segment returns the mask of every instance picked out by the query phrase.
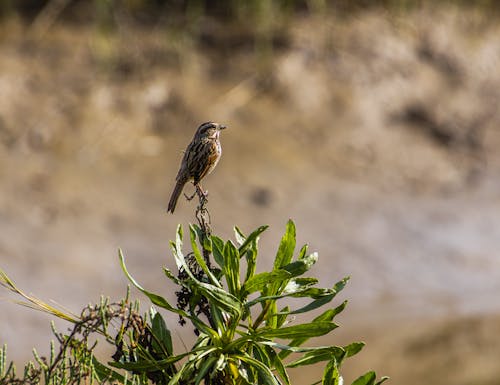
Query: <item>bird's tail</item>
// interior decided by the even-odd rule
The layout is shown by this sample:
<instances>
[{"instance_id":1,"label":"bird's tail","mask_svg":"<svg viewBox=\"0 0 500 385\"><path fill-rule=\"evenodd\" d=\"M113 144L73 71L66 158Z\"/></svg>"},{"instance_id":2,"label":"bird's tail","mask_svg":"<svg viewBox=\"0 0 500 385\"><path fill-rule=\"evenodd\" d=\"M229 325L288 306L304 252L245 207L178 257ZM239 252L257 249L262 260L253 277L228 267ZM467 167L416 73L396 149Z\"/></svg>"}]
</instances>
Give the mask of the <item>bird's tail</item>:
<instances>
[{"instance_id":1,"label":"bird's tail","mask_svg":"<svg viewBox=\"0 0 500 385\"><path fill-rule=\"evenodd\" d=\"M175 209L178 199L181 193L186 182L181 180L178 180L176 184L174 189L171 195L170 200L168 206L167 212L169 212L173 213Z\"/></svg>"}]
</instances>

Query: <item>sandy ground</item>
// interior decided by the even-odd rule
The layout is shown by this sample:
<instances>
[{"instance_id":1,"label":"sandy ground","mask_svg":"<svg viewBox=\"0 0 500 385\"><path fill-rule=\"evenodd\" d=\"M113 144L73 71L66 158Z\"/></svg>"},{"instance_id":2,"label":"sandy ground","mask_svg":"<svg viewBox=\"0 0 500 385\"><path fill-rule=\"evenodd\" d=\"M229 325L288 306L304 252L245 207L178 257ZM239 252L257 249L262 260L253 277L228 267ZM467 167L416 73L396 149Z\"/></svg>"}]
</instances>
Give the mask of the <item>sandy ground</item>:
<instances>
[{"instance_id":1,"label":"sandy ground","mask_svg":"<svg viewBox=\"0 0 500 385\"><path fill-rule=\"evenodd\" d=\"M275 49L269 65L256 74L261 58L245 45L223 50L153 30L124 25L115 33L105 36L89 26L68 25L60 20L38 36L14 20L0 26L0 265L23 289L76 311L102 294L117 298L124 294L127 282L118 267L117 247L124 249L130 271L149 288L172 297L159 267L174 265L167 247L177 224L193 222L193 204L182 200L174 216L164 213L182 152L200 121L217 120L230 126L223 134L223 157L216 171L206 179L214 231L225 238L231 237L234 224L248 232L260 224L272 225L261 241L261 268L268 267L288 217L295 219L299 241L319 251L320 259L313 271L325 286L349 274L352 279L342 296L351 302L331 343L365 340L369 345L345 366L346 381L370 369L392 377L395 384L499 384L500 258L498 254L500 234L499 164L500 24L479 11L449 8L416 10L402 15L373 10L341 21L333 16L297 18L285 35L285 43ZM18 307L1 294L0 343L8 343L10 358L20 362L29 358L32 346L46 352L50 337L49 318ZM296 374L296 384L311 383L310 378ZM225 40L215 27L212 38ZM174 316L169 327L178 329Z\"/></svg>"}]
</instances>

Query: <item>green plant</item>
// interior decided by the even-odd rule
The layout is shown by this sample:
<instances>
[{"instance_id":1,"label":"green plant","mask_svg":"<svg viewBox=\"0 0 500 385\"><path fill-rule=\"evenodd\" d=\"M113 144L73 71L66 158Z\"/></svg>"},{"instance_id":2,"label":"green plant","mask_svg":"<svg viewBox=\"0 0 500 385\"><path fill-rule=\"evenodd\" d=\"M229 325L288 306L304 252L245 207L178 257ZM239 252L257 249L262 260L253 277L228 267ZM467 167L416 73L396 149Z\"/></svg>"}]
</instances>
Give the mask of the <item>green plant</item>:
<instances>
[{"instance_id":1,"label":"green plant","mask_svg":"<svg viewBox=\"0 0 500 385\"><path fill-rule=\"evenodd\" d=\"M309 253L305 245L295 254L296 243L295 224L289 221L278 248L272 271L256 273L259 237L268 227L263 225L246 237L236 226L235 241L225 241L196 225L189 226L191 252L184 256L182 227L178 227L175 240L170 243L179 272L178 276L164 267L165 276L181 290L177 292L180 305L174 306L161 295L146 290L128 272L121 249L119 253L121 266L132 285L148 297L155 306L144 316L139 315L138 302L130 303L129 295L119 303L111 304L103 298L98 305L87 307L79 317L67 315L20 291L0 269L0 282L6 287L26 297L29 306L43 310L74 323L75 327L69 335L64 336L54 331L61 346L59 354L52 353L50 360L38 359L38 364L45 368L46 383L81 383L73 373L73 382L50 382L50 373L68 374L68 367L77 362L87 382L89 378L99 382L148 384L260 384L290 384L288 369L322 362L326 363L322 378L315 383L342 384L339 368L343 360L359 352L364 344L358 341L345 346L303 347L309 339L326 335L338 327L332 320L346 307L346 302L328 308L309 322L299 323L292 319L294 315L306 313L328 305L345 286L349 278L344 278L329 288L317 287L318 279L304 275L318 260L318 253ZM190 351L175 355L169 328L157 307L179 315L183 321L188 320L196 330L198 337ZM89 347L88 336L93 333L99 334L117 349L106 366L92 355L93 347ZM377 381L374 372L369 372L356 380L352 385L381 384L386 378ZM5 362L0 367L0 384L8 377ZM300 304L295 309L287 302L291 298L301 298ZM211 258L217 267L211 266Z\"/></svg>"}]
</instances>

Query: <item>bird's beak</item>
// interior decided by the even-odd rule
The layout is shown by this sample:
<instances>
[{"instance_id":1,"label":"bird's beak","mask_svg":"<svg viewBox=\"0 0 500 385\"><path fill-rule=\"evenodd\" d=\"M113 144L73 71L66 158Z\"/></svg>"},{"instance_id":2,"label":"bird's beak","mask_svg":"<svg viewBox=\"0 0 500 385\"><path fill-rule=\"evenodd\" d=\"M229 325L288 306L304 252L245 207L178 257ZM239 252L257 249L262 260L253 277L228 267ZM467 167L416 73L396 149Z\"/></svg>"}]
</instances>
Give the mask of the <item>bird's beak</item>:
<instances>
[{"instance_id":1,"label":"bird's beak","mask_svg":"<svg viewBox=\"0 0 500 385\"><path fill-rule=\"evenodd\" d=\"M219 127L219 130L222 130L228 128L224 125L219 125L218 129Z\"/></svg>"}]
</instances>

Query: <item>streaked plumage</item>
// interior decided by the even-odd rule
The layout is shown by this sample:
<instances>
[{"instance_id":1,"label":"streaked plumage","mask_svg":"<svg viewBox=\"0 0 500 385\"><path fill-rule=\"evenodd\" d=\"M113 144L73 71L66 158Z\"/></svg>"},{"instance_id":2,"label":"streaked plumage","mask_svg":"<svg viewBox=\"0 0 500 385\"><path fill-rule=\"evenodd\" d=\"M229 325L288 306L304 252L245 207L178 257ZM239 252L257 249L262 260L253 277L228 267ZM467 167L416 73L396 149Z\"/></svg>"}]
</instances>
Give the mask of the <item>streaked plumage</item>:
<instances>
[{"instance_id":1,"label":"streaked plumage","mask_svg":"<svg viewBox=\"0 0 500 385\"><path fill-rule=\"evenodd\" d=\"M177 201L182 191L184 186L187 182L192 181L195 186L198 186L201 180L215 168L220 158L222 151L219 136L220 130L227 128L219 123L207 122L200 125L195 134L193 139L186 149L176 179L176 184L170 199L167 211L173 213L175 209Z\"/></svg>"}]
</instances>

